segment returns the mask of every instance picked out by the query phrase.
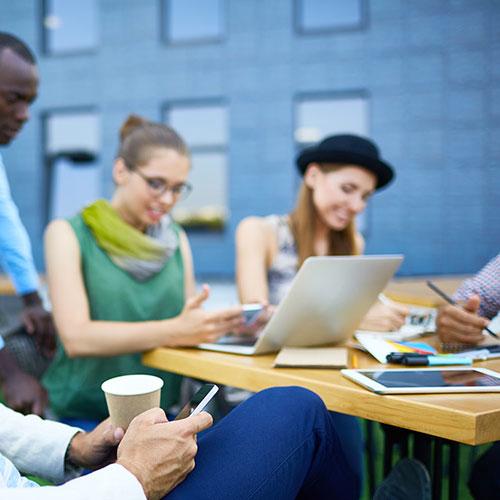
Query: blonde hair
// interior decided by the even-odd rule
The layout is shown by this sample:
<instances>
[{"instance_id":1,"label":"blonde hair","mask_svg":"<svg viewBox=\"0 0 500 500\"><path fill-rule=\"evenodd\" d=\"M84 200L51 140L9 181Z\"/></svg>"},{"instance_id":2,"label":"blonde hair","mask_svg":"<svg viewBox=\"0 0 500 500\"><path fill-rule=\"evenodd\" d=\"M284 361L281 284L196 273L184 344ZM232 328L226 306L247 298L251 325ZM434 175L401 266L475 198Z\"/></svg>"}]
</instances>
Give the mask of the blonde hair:
<instances>
[{"instance_id":1,"label":"blonde hair","mask_svg":"<svg viewBox=\"0 0 500 500\"><path fill-rule=\"evenodd\" d=\"M315 255L314 243L315 239L318 214L313 201L313 193L311 188L306 185L303 180L300 188L294 210L289 214L291 230L296 244L298 256L298 264L297 268L300 268L306 258ZM356 243L356 229L355 222L353 219L345 229L339 231L330 229L328 236L328 248L327 255L354 255L359 253ZM334 164L329 164L326 166L320 165L321 170L325 173L336 170L343 165Z\"/></svg>"},{"instance_id":2,"label":"blonde hair","mask_svg":"<svg viewBox=\"0 0 500 500\"><path fill-rule=\"evenodd\" d=\"M120 145L117 153L117 157L122 158L126 165L130 170L134 170L138 165L143 165L148 162L156 149L160 148L173 149L184 156L189 157L189 152L186 143L175 130L166 125L149 121L137 115L132 114L127 117L120 129Z\"/></svg>"}]
</instances>

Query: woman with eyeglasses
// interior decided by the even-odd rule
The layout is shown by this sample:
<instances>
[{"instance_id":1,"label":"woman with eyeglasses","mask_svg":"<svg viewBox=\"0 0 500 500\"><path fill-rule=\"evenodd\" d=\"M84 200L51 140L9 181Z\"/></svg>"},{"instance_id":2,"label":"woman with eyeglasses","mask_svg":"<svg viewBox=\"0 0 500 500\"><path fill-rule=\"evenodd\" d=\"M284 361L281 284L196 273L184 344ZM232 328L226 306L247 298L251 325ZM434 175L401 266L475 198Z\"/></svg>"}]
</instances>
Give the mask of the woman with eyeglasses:
<instances>
[{"instance_id":1,"label":"woman with eyeglasses","mask_svg":"<svg viewBox=\"0 0 500 500\"><path fill-rule=\"evenodd\" d=\"M108 415L100 384L108 378L132 373L152 373L164 379L162 398L163 407L168 408L178 401L181 376L146 368L141 364L140 353L161 346L193 346L203 342L210 342L241 325L241 309L237 307L215 312L206 312L200 307L210 293L206 285L200 293L196 292L190 247L185 233L168 215L177 202L189 194L191 187L187 181L190 168L189 152L182 138L173 130L165 125L149 122L137 116L130 116L121 127L121 141L113 169L113 177L116 187L111 201L97 200L69 220L55 220L48 226L45 237L47 276L54 317L60 340L56 355L43 380L49 394L51 407L59 418L67 419L102 420Z\"/></svg>"},{"instance_id":2,"label":"woman with eyeglasses","mask_svg":"<svg viewBox=\"0 0 500 500\"><path fill-rule=\"evenodd\" d=\"M267 305L267 315L260 320L265 321L286 293L296 273L307 257L314 256L363 254L364 238L356 229L355 218L364 211L369 200L376 191L390 183L394 175L392 167L381 159L377 146L367 139L356 135L345 134L327 137L318 144L304 150L297 158L297 167L303 179L294 209L290 214L246 218L239 224L236 235L237 257L237 280L240 299L242 303L258 302ZM375 303L359 327L363 329L384 331L396 330L404 324L408 308L389 301Z\"/></svg>"}]
</instances>

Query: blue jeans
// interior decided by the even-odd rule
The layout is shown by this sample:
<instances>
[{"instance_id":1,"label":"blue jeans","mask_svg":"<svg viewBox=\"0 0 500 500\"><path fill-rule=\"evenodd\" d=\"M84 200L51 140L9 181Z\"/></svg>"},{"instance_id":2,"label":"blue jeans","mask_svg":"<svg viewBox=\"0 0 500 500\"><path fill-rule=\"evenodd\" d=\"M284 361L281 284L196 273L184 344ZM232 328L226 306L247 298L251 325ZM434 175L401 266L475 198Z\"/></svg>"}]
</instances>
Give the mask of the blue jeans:
<instances>
[{"instance_id":1,"label":"blue jeans","mask_svg":"<svg viewBox=\"0 0 500 500\"><path fill-rule=\"evenodd\" d=\"M188 499L240 500L253 499L271 500L310 499L359 499L361 486L362 439L357 419L345 415L328 412L320 398L308 390L296 387L268 389L255 395L237 407L217 424L199 436L199 449L196 459L196 467L183 482L165 497L169 500Z\"/></svg>"}]
</instances>

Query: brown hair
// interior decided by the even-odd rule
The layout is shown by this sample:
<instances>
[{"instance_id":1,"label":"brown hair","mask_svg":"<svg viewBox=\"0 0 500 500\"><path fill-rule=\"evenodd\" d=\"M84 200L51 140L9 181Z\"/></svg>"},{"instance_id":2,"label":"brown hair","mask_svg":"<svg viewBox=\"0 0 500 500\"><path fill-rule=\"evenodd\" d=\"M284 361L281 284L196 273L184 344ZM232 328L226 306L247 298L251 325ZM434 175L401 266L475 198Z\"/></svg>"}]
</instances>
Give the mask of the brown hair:
<instances>
[{"instance_id":1,"label":"brown hair","mask_svg":"<svg viewBox=\"0 0 500 500\"><path fill-rule=\"evenodd\" d=\"M316 208L313 201L312 189L302 182L299 192L294 210L290 213L290 223L297 249L298 257L298 268L300 268L306 258L315 255L314 242L316 231L316 221L318 216ZM355 240L356 230L355 223L353 219L345 229L338 231L331 229L328 236L328 250L327 255L354 255L358 253ZM321 170L326 173L330 171L338 169L341 165L334 165L330 164L326 166L320 165Z\"/></svg>"},{"instance_id":2,"label":"brown hair","mask_svg":"<svg viewBox=\"0 0 500 500\"><path fill-rule=\"evenodd\" d=\"M159 148L172 149L185 156L189 156L189 152L186 144L182 138L170 127L166 125L149 121L137 115L132 114L128 116L120 129L120 144L117 156L123 159L126 165L130 170L134 170L138 165L142 165L148 162L152 155L154 150Z\"/></svg>"}]
</instances>

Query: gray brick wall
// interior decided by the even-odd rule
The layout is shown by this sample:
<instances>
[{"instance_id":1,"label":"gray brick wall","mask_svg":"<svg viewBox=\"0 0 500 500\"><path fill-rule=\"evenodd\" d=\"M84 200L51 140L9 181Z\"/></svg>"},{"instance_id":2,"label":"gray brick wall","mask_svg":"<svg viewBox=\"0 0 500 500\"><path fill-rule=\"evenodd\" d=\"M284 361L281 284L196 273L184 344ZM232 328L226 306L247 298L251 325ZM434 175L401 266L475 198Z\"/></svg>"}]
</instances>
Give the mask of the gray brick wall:
<instances>
[{"instance_id":1,"label":"gray brick wall","mask_svg":"<svg viewBox=\"0 0 500 500\"><path fill-rule=\"evenodd\" d=\"M116 147L118 125L131 110L159 120L163 103L169 100L221 97L229 104L230 128L229 169L229 225L223 234L196 233L191 235L196 267L201 274L232 274L234 263L234 228L244 215L288 211L293 204L298 181L293 163L294 99L301 93L366 90L370 100L370 134L380 145L386 157L398 168L397 182L373 199L368 216L367 252L403 252L407 257L400 274L471 273L500 249L500 30L500 1L494 0L366 0L370 9L366 29L304 36L294 33L292 0L227 0L227 38L220 44L167 46L160 41L159 0L100 0L100 48L93 54L52 57L41 55L38 3L31 0L1 1L0 29L12 31L27 41L39 55L42 83L40 97L33 109L33 119L10 149L2 149L16 201L33 240L38 265L42 267L43 187L41 112L55 108L93 105L102 112L102 183L105 194L111 193L110 166Z\"/></svg>"}]
</instances>

